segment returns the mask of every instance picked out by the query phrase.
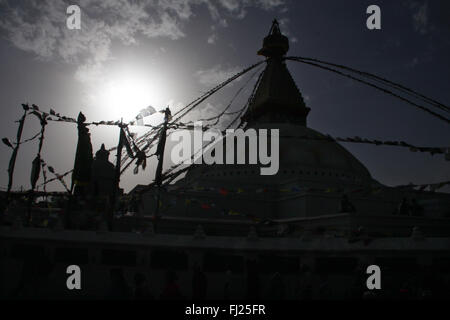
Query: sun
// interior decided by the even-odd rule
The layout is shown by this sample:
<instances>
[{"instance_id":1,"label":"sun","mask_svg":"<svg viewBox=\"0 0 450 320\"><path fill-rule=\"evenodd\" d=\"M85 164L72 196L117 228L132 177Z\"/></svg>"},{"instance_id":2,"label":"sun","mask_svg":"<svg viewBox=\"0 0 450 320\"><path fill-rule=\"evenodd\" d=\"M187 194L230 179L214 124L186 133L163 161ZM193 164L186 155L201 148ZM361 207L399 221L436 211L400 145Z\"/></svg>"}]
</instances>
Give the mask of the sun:
<instances>
[{"instance_id":1,"label":"sun","mask_svg":"<svg viewBox=\"0 0 450 320\"><path fill-rule=\"evenodd\" d=\"M161 83L152 77L138 72L122 72L111 77L100 86L99 91L99 103L104 111L106 111L105 120L117 120L123 118L124 121L130 121L134 119L141 109L151 105L157 110L162 109L169 99L165 96L165 91Z\"/></svg>"}]
</instances>

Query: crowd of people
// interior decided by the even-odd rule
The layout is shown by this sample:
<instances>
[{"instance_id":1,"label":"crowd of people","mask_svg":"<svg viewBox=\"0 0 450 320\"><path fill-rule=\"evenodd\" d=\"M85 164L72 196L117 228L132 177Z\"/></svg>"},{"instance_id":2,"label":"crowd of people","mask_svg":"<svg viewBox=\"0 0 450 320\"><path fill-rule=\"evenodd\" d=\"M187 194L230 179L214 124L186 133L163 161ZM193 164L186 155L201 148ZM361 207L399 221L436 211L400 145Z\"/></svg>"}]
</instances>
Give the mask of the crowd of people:
<instances>
[{"instance_id":1,"label":"crowd of people","mask_svg":"<svg viewBox=\"0 0 450 320\"><path fill-rule=\"evenodd\" d=\"M230 270L226 271L222 280L223 287L222 296L213 298L218 299L279 300L342 300L346 299L355 300L382 299L394 300L399 299L434 299L445 298L446 294L450 288L450 279L425 269L418 273L405 275L390 272L383 278L383 290L369 290L366 285L367 274L359 269L350 275L337 281L333 276L325 273L319 273L305 266L301 267L295 281L276 271L262 282L262 277L256 270L256 266L250 264L247 272L244 276L246 281L245 292L237 292L235 288L231 288L237 283L232 281L232 274ZM129 285L125 279L122 269L115 268L111 270L111 288L107 299L166 300L202 300L211 299L209 292L210 285L207 274L196 264L192 273L191 290L180 286L177 273L170 270L166 272L164 286L159 294L153 291L150 282L144 274L139 272L134 275L134 285Z\"/></svg>"},{"instance_id":2,"label":"crowd of people","mask_svg":"<svg viewBox=\"0 0 450 320\"><path fill-rule=\"evenodd\" d=\"M424 214L424 208L419 204L415 198L413 198L409 201L407 198L403 198L399 204L397 209L394 213L399 215L414 216L423 216Z\"/></svg>"},{"instance_id":3,"label":"crowd of people","mask_svg":"<svg viewBox=\"0 0 450 320\"><path fill-rule=\"evenodd\" d=\"M184 273L181 279L175 270L163 270L164 282L162 286L156 285L154 277L150 277L150 273L141 270L134 272L121 267L112 267L109 271L109 275L102 287L105 291L103 298L115 300L198 300L218 299L229 300L235 299L262 300L320 300L399 299L437 299L448 298L448 293L450 289L450 277L432 266L416 266L413 271L406 273L390 268L384 267L381 278L382 284L382 290L368 290L366 283L368 276L363 269L357 268L351 272L344 274L337 274L321 271L303 264L295 274L286 274L278 271L266 272L261 272L260 267L255 260L249 260L245 273L237 273L228 268L225 272L213 274L202 269L200 265L195 264L190 272ZM44 298L48 282L57 266L51 262L45 252L36 252L23 262L18 282L8 295L11 298Z\"/></svg>"}]
</instances>

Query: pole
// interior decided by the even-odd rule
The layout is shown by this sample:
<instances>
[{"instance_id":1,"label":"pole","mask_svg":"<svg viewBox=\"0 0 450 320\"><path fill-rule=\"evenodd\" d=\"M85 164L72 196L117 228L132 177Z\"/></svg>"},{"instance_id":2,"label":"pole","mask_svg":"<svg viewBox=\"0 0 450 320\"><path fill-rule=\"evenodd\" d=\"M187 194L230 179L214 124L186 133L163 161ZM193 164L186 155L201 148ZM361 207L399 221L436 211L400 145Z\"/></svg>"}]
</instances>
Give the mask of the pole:
<instances>
[{"instance_id":1,"label":"pole","mask_svg":"<svg viewBox=\"0 0 450 320\"><path fill-rule=\"evenodd\" d=\"M155 220L158 216L159 210L160 197L162 182L162 173L164 153L167 134L167 126L170 119L171 115L170 109L167 107L164 112L165 114L164 123L162 129L160 138L158 143L157 150L158 163L155 175L155 183L157 187L156 192L156 206L154 214Z\"/></svg>"},{"instance_id":2,"label":"pole","mask_svg":"<svg viewBox=\"0 0 450 320\"><path fill-rule=\"evenodd\" d=\"M24 113L23 115L19 121L19 125L17 133L16 145L11 156L9 164L8 171L9 178L7 192L7 200L9 203L10 192L12 187L14 171L15 167L16 159L20 145L24 125L26 116L27 116L28 106L26 109L24 106Z\"/></svg>"},{"instance_id":3,"label":"pole","mask_svg":"<svg viewBox=\"0 0 450 320\"><path fill-rule=\"evenodd\" d=\"M41 153L43 145L45 129L47 124L45 113L41 115L37 114L36 115L40 119L41 129L39 140L38 152L36 158L32 161L31 180L31 188L29 194L28 202L27 225L30 226L32 221L32 205L34 200L36 184L39 178L42 165Z\"/></svg>"},{"instance_id":4,"label":"pole","mask_svg":"<svg viewBox=\"0 0 450 320\"><path fill-rule=\"evenodd\" d=\"M115 209L116 205L117 193L119 189L120 177L120 168L122 153L122 151L124 143L123 139L127 137L124 136L123 127L123 122L122 118L119 126L120 128L120 133L119 142L117 148L116 156L115 175L115 180L112 197L110 203L110 208L108 216L108 226L110 231L112 231L114 216Z\"/></svg>"}]
</instances>

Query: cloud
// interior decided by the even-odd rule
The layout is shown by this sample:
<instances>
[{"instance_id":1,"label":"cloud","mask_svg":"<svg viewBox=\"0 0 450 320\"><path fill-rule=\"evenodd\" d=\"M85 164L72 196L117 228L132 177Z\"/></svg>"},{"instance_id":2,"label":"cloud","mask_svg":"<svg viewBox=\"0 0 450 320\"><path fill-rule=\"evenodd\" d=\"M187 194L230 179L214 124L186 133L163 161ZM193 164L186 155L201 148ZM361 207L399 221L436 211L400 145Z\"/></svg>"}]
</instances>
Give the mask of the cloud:
<instances>
[{"instance_id":1,"label":"cloud","mask_svg":"<svg viewBox=\"0 0 450 320\"><path fill-rule=\"evenodd\" d=\"M406 65L407 68L413 68L419 64L420 60L418 57L414 57L414 58L407 62Z\"/></svg>"},{"instance_id":2,"label":"cloud","mask_svg":"<svg viewBox=\"0 0 450 320\"><path fill-rule=\"evenodd\" d=\"M81 9L81 30L69 30L66 26L66 8L73 3L68 0L55 1L49 0L30 0L26 1L4 0L0 2L1 19L0 24L0 34L18 49L32 53L40 60L58 60L75 65L77 69L75 75L78 80L83 81L98 77L102 72L103 64L113 58L112 45L114 41L118 41L124 45L139 45L139 39L164 38L175 40L185 37L184 26L195 16L194 11L196 7L206 6L211 17L219 27L226 27L228 23L226 17L234 19L242 19L246 14L248 8L252 7L267 10L277 8L284 3L280 0L219 0L215 2L207 0L110 0L106 1L98 0L79 0L78 4ZM207 41L214 44L218 36L215 31Z\"/></svg>"},{"instance_id":3,"label":"cloud","mask_svg":"<svg viewBox=\"0 0 450 320\"><path fill-rule=\"evenodd\" d=\"M215 44L215 41L216 43L218 37L216 33L214 33L210 35L207 40L208 44Z\"/></svg>"},{"instance_id":4,"label":"cloud","mask_svg":"<svg viewBox=\"0 0 450 320\"><path fill-rule=\"evenodd\" d=\"M412 17L413 21L414 30L423 35L428 33L429 29L428 8L428 3L426 2L425 1L422 5L418 2L413 2L410 7L414 10Z\"/></svg>"},{"instance_id":5,"label":"cloud","mask_svg":"<svg viewBox=\"0 0 450 320\"><path fill-rule=\"evenodd\" d=\"M216 26L212 25L211 28L211 32L212 32L210 36L208 37L207 42L209 44L215 44L218 38L218 34L217 31Z\"/></svg>"},{"instance_id":6,"label":"cloud","mask_svg":"<svg viewBox=\"0 0 450 320\"><path fill-rule=\"evenodd\" d=\"M239 19L243 19L247 14L247 10L252 7L256 8L260 8L267 11L279 8L283 6L285 2L284 0L217 0L217 2L221 8L225 10L227 13L232 14L233 18ZM212 5L210 0L209 5L210 11L214 11L218 13L220 11ZM219 13L216 17L220 17ZM216 16L212 14L213 17Z\"/></svg>"},{"instance_id":7,"label":"cloud","mask_svg":"<svg viewBox=\"0 0 450 320\"><path fill-rule=\"evenodd\" d=\"M292 43L296 43L298 42L298 38L292 35L289 27L290 19L285 17L278 20L278 21L280 25L281 32L286 36L288 37L290 42Z\"/></svg>"},{"instance_id":8,"label":"cloud","mask_svg":"<svg viewBox=\"0 0 450 320\"><path fill-rule=\"evenodd\" d=\"M221 65L217 65L209 69L197 71L194 76L197 78L198 82L204 86L208 87L212 87L217 85L222 82L236 74L242 70L242 67L238 66L234 67L224 68L223 69ZM238 78L236 81L240 80Z\"/></svg>"}]
</instances>

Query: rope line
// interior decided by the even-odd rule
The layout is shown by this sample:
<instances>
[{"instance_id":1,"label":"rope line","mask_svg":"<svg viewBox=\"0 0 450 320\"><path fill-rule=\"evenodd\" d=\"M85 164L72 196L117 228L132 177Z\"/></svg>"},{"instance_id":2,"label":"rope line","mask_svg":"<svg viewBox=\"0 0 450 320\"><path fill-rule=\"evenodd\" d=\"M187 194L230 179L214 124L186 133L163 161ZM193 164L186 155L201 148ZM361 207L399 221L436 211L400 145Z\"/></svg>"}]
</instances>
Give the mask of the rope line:
<instances>
[{"instance_id":1,"label":"rope line","mask_svg":"<svg viewBox=\"0 0 450 320\"><path fill-rule=\"evenodd\" d=\"M297 61L300 60L305 60L319 63L324 64L357 73L359 74L375 80L382 83L387 84L400 90L435 106L446 112L450 112L450 107L443 104L416 91L397 83L391 81L382 77L366 72L354 69L354 68L317 59L304 57L288 57L285 59Z\"/></svg>"},{"instance_id":2,"label":"rope line","mask_svg":"<svg viewBox=\"0 0 450 320\"><path fill-rule=\"evenodd\" d=\"M419 105L412 101L393 92L387 89L381 87L369 82L355 77L349 74L347 74L338 70L315 63L296 59L287 59L289 60L311 65L325 70L333 72L361 83L365 84L383 92L393 96L426 112L450 124L450 119L447 118L431 110L426 107Z\"/></svg>"}]
</instances>

